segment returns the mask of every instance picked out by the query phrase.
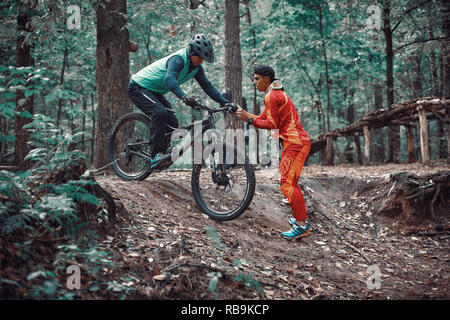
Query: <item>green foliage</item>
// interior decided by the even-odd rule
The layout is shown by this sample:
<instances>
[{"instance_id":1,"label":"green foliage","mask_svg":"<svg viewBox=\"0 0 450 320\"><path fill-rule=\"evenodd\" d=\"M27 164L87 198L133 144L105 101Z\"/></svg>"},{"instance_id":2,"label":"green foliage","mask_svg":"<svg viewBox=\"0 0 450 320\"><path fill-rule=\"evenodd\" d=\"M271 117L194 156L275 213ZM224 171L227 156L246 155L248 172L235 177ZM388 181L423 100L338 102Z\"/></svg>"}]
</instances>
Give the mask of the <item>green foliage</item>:
<instances>
[{"instance_id":1,"label":"green foliage","mask_svg":"<svg viewBox=\"0 0 450 320\"><path fill-rule=\"evenodd\" d=\"M45 69L30 67L16 67L11 66L7 67L0 67L0 112L5 118L10 119L15 115L28 118L33 116L27 111L23 111L21 112L15 111L16 107L16 101L17 92L21 90L24 94L24 97L18 100L17 103L19 106L24 104L26 99L35 94L40 94L49 79L46 75L46 71Z\"/></svg>"},{"instance_id":2,"label":"green foliage","mask_svg":"<svg viewBox=\"0 0 450 320\"><path fill-rule=\"evenodd\" d=\"M209 238L212 240L214 248L217 252L217 257L219 262L218 265L224 266L224 263L222 257L224 253L225 247L220 236L215 228L208 226L205 228ZM259 282L250 275L243 273L239 273L234 276L235 281L243 284L250 289L262 292L262 288ZM221 272L209 272L208 277L210 278L208 288L210 292L214 292L218 285L219 281L223 276ZM242 264L239 259L235 259L231 265L236 268ZM227 268L231 273L232 268L228 266Z\"/></svg>"},{"instance_id":3,"label":"green foliage","mask_svg":"<svg viewBox=\"0 0 450 320\"><path fill-rule=\"evenodd\" d=\"M235 281L243 283L245 286L253 290L255 290L261 293L263 290L261 284L251 276L247 274L240 273L235 276Z\"/></svg>"},{"instance_id":4,"label":"green foliage","mask_svg":"<svg viewBox=\"0 0 450 320\"><path fill-rule=\"evenodd\" d=\"M0 143L2 147L0 151L1 159L6 154L8 143L13 142L17 140L14 133L12 124L15 117L32 118L32 114L28 111L20 108L35 95L39 95L44 90L49 79L47 76L47 70L43 68L27 67L16 67L10 66L8 67L0 67L0 122L1 126L0 133Z\"/></svg>"},{"instance_id":5,"label":"green foliage","mask_svg":"<svg viewBox=\"0 0 450 320\"><path fill-rule=\"evenodd\" d=\"M6 201L0 202L0 236L5 236L18 231L28 231L33 229L33 222L38 220L39 216L32 210L32 195L23 181L23 178L5 170L0 170L0 195L6 196Z\"/></svg>"},{"instance_id":6,"label":"green foliage","mask_svg":"<svg viewBox=\"0 0 450 320\"><path fill-rule=\"evenodd\" d=\"M121 281L114 280L106 282L107 288L107 290L109 290L115 293L120 293L119 300L123 300L129 295L134 292L134 288L124 285L124 282L126 282L130 280L126 278L121 278ZM96 287L90 287L95 290L96 290Z\"/></svg>"},{"instance_id":7,"label":"green foliage","mask_svg":"<svg viewBox=\"0 0 450 320\"><path fill-rule=\"evenodd\" d=\"M48 257L38 263L32 263L33 269L28 273L27 280L31 288L27 293L26 297L34 299L74 299L78 297L77 292L68 289L65 282L67 266L74 263L81 265L89 276L89 283L85 284L86 291L94 292L101 289L110 291L124 299L131 291L130 287L119 290L113 281L98 281L104 276L107 269L114 268L110 258L110 253L97 247L97 235L88 228L88 222L82 210L82 204L88 204L101 209L102 219L107 220L107 211L97 197L89 192L96 182L82 175L77 179L72 179L70 175L62 175L48 183L42 183L42 177L48 177L53 172L64 172L65 168L82 167L80 162L85 161L85 155L72 147L80 137L79 133L72 134L62 132L56 128L51 117L36 113L31 122L26 127L31 133L31 143L34 147L25 158L35 161L33 168L24 172L14 173L0 170L0 235L4 240L21 235L24 240L14 242L16 258L15 262L25 267L32 261L42 259L34 248L43 235L49 239L62 239L58 246L54 246L54 261L49 265ZM14 287L14 281L3 276L0 281Z\"/></svg>"},{"instance_id":8,"label":"green foliage","mask_svg":"<svg viewBox=\"0 0 450 320\"><path fill-rule=\"evenodd\" d=\"M31 137L33 141L32 145L37 148L31 150L25 159L30 159L38 162L40 169L53 170L57 167L61 167L70 166L77 163L81 159L85 159L85 155L79 150L69 150L68 146L76 144L79 138L84 133L80 132L73 134L67 132L63 134L58 130L50 117L39 114L34 114L32 122L24 126L31 133Z\"/></svg>"},{"instance_id":9,"label":"green foliage","mask_svg":"<svg viewBox=\"0 0 450 320\"><path fill-rule=\"evenodd\" d=\"M220 272L210 272L209 274L208 272L208 277L210 277L209 285L208 287L209 291L213 293L217 287L219 280L222 276L222 273Z\"/></svg>"},{"instance_id":10,"label":"green foliage","mask_svg":"<svg viewBox=\"0 0 450 320\"><path fill-rule=\"evenodd\" d=\"M76 262L81 265L83 265L92 279L86 284L82 285L90 288L89 291L94 292L100 289L97 277L102 276L105 269L114 267L109 257L110 253L99 249L95 245L88 248L81 248L76 244L72 243L57 246L58 251L53 264L52 271L39 269L28 274L27 280L35 284L30 292L31 297L35 299L48 299L71 300L76 298L77 293L67 288L65 282L67 266L68 262L72 263ZM110 282L101 282L100 284L105 289L117 292L110 286ZM121 297L127 297L122 292Z\"/></svg>"},{"instance_id":11,"label":"green foliage","mask_svg":"<svg viewBox=\"0 0 450 320\"><path fill-rule=\"evenodd\" d=\"M213 241L213 243L215 250L219 252L219 254L222 254L223 249L224 251L224 246L220 237L216 229L212 227L208 226L207 225L206 230L207 234L209 238Z\"/></svg>"}]
</instances>

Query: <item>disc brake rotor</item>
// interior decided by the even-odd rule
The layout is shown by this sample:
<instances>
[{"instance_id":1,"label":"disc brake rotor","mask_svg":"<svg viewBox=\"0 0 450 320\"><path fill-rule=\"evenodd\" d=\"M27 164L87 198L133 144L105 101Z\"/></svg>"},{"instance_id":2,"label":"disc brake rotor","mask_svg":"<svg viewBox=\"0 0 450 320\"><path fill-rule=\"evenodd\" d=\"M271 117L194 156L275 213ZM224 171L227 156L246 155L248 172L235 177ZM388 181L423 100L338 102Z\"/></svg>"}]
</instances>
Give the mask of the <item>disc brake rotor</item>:
<instances>
[{"instance_id":1,"label":"disc brake rotor","mask_svg":"<svg viewBox=\"0 0 450 320\"><path fill-rule=\"evenodd\" d=\"M224 186L223 191L230 192L234 185L234 176L229 172L221 172L219 175L215 174L213 176L213 180L216 184L216 188L219 189Z\"/></svg>"}]
</instances>

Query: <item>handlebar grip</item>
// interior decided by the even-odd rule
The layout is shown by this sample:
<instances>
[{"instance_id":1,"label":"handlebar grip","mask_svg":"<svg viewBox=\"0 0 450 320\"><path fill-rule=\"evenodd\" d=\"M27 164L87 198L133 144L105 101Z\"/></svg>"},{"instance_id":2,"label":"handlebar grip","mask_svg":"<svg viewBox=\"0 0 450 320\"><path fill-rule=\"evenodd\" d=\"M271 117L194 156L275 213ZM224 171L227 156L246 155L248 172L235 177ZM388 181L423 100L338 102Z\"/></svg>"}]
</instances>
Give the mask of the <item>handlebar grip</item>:
<instances>
[{"instance_id":1,"label":"handlebar grip","mask_svg":"<svg viewBox=\"0 0 450 320\"><path fill-rule=\"evenodd\" d=\"M238 105L233 103L229 103L230 104L227 104L229 114L230 113L234 113L232 114L236 113L237 109L238 109Z\"/></svg>"}]
</instances>

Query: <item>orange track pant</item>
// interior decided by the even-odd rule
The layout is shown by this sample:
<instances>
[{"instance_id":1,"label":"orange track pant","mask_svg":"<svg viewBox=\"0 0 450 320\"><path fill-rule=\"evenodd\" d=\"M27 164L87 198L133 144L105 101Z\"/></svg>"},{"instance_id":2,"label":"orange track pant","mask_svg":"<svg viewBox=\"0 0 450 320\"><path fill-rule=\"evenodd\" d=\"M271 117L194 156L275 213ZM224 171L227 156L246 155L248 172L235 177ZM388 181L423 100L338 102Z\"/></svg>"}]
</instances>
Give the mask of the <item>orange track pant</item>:
<instances>
[{"instance_id":1,"label":"orange track pant","mask_svg":"<svg viewBox=\"0 0 450 320\"><path fill-rule=\"evenodd\" d=\"M298 183L303 166L310 149L310 144L298 145L291 144L283 148L280 165L281 179L281 190L283 194L288 200L293 212L294 217L298 221L307 219L307 215L305 201L301 190Z\"/></svg>"}]
</instances>

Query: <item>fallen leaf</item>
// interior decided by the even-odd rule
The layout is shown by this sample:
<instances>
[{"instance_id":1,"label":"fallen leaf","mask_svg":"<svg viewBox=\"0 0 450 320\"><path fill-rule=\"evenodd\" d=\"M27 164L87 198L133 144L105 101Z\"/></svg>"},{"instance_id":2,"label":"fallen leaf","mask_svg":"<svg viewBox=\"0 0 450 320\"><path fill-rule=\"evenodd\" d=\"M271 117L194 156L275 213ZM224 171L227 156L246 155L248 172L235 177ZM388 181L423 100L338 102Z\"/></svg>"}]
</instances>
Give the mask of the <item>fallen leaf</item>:
<instances>
[{"instance_id":1,"label":"fallen leaf","mask_svg":"<svg viewBox=\"0 0 450 320\"><path fill-rule=\"evenodd\" d=\"M134 284L131 280L130 282L122 283L125 287L129 287L133 285Z\"/></svg>"},{"instance_id":2,"label":"fallen leaf","mask_svg":"<svg viewBox=\"0 0 450 320\"><path fill-rule=\"evenodd\" d=\"M261 271L261 273L267 276L271 276L272 274L272 272L270 271Z\"/></svg>"},{"instance_id":3,"label":"fallen leaf","mask_svg":"<svg viewBox=\"0 0 450 320\"><path fill-rule=\"evenodd\" d=\"M130 257L134 257L135 258L140 256L138 253L134 252L130 253L127 255Z\"/></svg>"},{"instance_id":4,"label":"fallen leaf","mask_svg":"<svg viewBox=\"0 0 450 320\"><path fill-rule=\"evenodd\" d=\"M269 297L273 296L274 295L274 291L270 290L264 290L265 294Z\"/></svg>"},{"instance_id":5,"label":"fallen leaf","mask_svg":"<svg viewBox=\"0 0 450 320\"><path fill-rule=\"evenodd\" d=\"M162 281L166 280L170 280L170 273L168 272L164 272L164 273L157 275L153 276L154 281L155 280Z\"/></svg>"}]
</instances>

